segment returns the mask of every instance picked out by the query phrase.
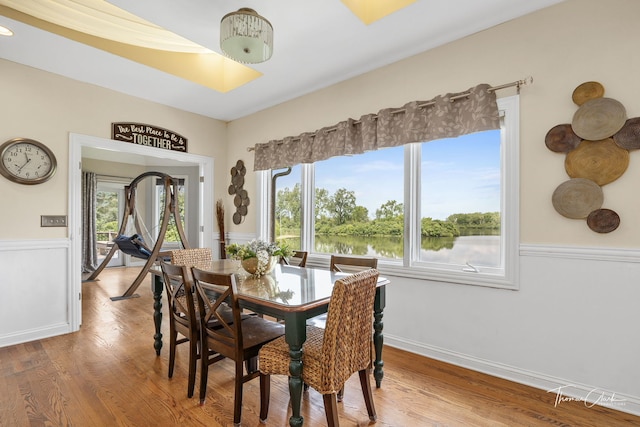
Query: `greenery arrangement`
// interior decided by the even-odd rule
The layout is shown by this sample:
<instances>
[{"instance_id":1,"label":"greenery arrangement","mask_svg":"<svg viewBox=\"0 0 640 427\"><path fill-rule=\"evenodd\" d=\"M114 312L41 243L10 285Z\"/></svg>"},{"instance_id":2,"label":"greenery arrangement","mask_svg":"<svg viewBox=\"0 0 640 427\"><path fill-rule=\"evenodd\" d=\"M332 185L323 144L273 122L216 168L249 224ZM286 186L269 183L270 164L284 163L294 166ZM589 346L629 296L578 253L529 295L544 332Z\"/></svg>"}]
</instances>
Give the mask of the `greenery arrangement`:
<instances>
[{"instance_id":1,"label":"greenery arrangement","mask_svg":"<svg viewBox=\"0 0 640 427\"><path fill-rule=\"evenodd\" d=\"M293 252L287 244L282 244L275 242L271 243L255 239L246 244L242 245L235 243L228 245L226 249L229 256L234 259L243 260L256 257L260 257L261 255L276 256L287 258L291 256Z\"/></svg>"},{"instance_id":2,"label":"greenery arrangement","mask_svg":"<svg viewBox=\"0 0 640 427\"><path fill-rule=\"evenodd\" d=\"M292 254L292 250L285 244L271 243L255 239L242 246L234 242L227 247L227 253L231 258L241 260L242 266L246 271L256 277L260 277L270 272L275 266L280 257L288 258Z\"/></svg>"},{"instance_id":3,"label":"greenery arrangement","mask_svg":"<svg viewBox=\"0 0 640 427\"><path fill-rule=\"evenodd\" d=\"M316 188L315 193L316 198L315 207L316 214L314 231L316 236L404 236L404 205L398 201L390 200L382 204L375 212L375 216L371 217L367 208L357 204L355 192L340 187L333 195L324 188ZM458 213L450 215L444 220L435 219L428 217L421 218L421 234L423 238L439 237L448 238L471 234L499 234L501 220L499 212L475 212L473 213ZM286 188L278 190L276 200L276 235L298 235L301 227L302 198L300 184L296 183L292 189Z\"/></svg>"}]
</instances>

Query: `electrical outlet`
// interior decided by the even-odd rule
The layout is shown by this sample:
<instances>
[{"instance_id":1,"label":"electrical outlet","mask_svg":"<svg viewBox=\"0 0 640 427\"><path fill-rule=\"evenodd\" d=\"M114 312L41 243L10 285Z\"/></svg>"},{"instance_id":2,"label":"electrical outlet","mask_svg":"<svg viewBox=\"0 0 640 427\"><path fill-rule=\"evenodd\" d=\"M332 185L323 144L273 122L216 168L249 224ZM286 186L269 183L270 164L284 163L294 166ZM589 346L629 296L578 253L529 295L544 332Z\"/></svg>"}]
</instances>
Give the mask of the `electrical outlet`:
<instances>
[{"instance_id":1,"label":"electrical outlet","mask_svg":"<svg viewBox=\"0 0 640 427\"><path fill-rule=\"evenodd\" d=\"M41 215L41 227L67 227L67 215Z\"/></svg>"}]
</instances>

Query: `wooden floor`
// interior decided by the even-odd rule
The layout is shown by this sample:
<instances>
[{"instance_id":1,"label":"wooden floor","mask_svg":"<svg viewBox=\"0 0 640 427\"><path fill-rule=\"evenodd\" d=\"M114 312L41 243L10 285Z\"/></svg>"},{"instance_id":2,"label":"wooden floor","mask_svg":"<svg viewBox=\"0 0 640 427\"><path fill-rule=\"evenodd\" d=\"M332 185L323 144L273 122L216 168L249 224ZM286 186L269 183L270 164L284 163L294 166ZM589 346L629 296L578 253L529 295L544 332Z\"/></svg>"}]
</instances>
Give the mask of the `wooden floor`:
<instances>
[{"instance_id":1,"label":"wooden floor","mask_svg":"<svg viewBox=\"0 0 640 427\"><path fill-rule=\"evenodd\" d=\"M112 302L108 297L121 295L133 280L139 269L105 269L97 281L83 284L83 324L80 332L0 349L0 426L232 426L233 378L232 364L224 361L211 367L206 405L200 406L197 398L186 398L186 348L179 349L174 379L167 379L167 343L158 358L153 348L152 300L149 277L138 290L139 298ZM493 426L571 426L590 427L640 425L640 418L604 407L588 407L582 402L564 402L554 405L554 394L499 379L394 349L384 347L385 375L381 389L373 390L378 417L377 426ZM369 423L356 374L346 385L344 402L339 405L341 426L365 426ZM285 377L273 377L270 415L266 426L288 426L288 385ZM321 396L311 389L303 396L302 413L306 426L326 426ZM254 380L244 386L243 426L258 426L259 392L258 381ZM163 322L163 334L168 334L167 322Z\"/></svg>"}]
</instances>

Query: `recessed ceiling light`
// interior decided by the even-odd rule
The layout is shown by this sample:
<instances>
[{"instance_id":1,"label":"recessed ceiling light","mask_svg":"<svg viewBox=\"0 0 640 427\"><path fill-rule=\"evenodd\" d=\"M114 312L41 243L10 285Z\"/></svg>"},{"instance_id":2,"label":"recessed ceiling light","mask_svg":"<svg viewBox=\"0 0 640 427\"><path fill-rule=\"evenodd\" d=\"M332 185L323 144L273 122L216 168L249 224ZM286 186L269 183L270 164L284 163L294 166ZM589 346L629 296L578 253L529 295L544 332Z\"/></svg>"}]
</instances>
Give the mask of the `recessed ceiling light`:
<instances>
[{"instance_id":1,"label":"recessed ceiling light","mask_svg":"<svg viewBox=\"0 0 640 427\"><path fill-rule=\"evenodd\" d=\"M13 31L6 27L0 25L0 36L11 36L14 34Z\"/></svg>"}]
</instances>

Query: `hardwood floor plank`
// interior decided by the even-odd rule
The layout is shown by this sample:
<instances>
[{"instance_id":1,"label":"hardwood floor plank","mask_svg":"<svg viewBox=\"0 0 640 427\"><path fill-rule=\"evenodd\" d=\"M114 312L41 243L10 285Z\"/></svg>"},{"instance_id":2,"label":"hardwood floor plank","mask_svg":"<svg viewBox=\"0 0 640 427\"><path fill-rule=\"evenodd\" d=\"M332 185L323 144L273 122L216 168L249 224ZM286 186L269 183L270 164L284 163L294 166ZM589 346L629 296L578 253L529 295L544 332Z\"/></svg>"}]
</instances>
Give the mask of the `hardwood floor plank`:
<instances>
[{"instance_id":1,"label":"hardwood floor plank","mask_svg":"<svg viewBox=\"0 0 640 427\"><path fill-rule=\"evenodd\" d=\"M110 297L122 295L139 272L137 268L117 268L104 270L98 281L83 283L83 323L80 332L8 347L0 348L0 427L31 426L229 426L233 424L233 363L225 361L211 366L206 403L200 407L197 395L190 399L186 397L188 355L186 346L178 346L174 378L168 379L167 310L163 306L163 330L165 345L158 358L153 348L152 298L149 278L138 289L139 298L111 302ZM379 427L435 426L440 427L517 427L521 426L614 427L640 426L640 418L606 407L587 407L583 402L562 402L556 406L554 394L419 356L389 347L384 347L385 373L382 388L373 390ZM337 406L342 426L369 426L369 422L357 374L346 383L344 401ZM271 405L266 426L287 426L290 413L287 377L274 375L271 382ZM259 382L254 380L244 385L242 426L259 426ZM301 411L307 426L326 426L322 397L312 389L303 395ZM199 372L195 382L199 386Z\"/></svg>"}]
</instances>

